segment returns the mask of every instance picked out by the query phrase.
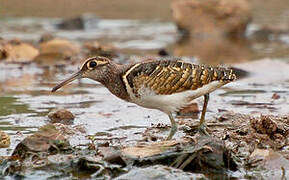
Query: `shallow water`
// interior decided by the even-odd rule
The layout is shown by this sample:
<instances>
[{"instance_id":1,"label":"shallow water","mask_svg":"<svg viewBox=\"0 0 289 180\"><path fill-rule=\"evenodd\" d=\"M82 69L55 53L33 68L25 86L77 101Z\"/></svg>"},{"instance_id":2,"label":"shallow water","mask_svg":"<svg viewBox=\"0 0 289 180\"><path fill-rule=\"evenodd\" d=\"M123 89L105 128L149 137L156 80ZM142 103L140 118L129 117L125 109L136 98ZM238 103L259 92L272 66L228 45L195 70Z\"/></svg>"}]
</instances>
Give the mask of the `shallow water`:
<instances>
[{"instance_id":1,"label":"shallow water","mask_svg":"<svg viewBox=\"0 0 289 180\"><path fill-rule=\"evenodd\" d=\"M18 137L17 132L19 131L24 134L29 134L48 122L47 113L55 108L63 107L71 111L76 117L74 121L74 125L80 125L84 127L90 135L100 132L106 132L113 136L124 137L128 140L136 139L140 138L139 134L152 124L164 123L168 125L169 121L166 115L156 110L145 109L123 101L110 94L110 92L99 84L89 80L81 80L81 86L77 86L78 82L72 83L56 93L51 93L51 88L64 77L59 72L49 78L39 67L28 65L24 65L23 70L11 77L10 75L11 69L7 70L5 65L0 67L0 71L4 74L2 81L0 82L2 91L0 100L0 129L8 132L14 138ZM289 113L288 107L289 103L288 99L289 95L287 82L289 78L285 75L289 69L288 64L278 60L261 60L250 63L235 65L235 66L251 71L251 76L229 84L211 94L208 110L207 119L218 116L218 112L224 110L248 114L285 114ZM278 93L282 98L275 100L271 99L274 93ZM76 67L69 66L64 71L66 74ZM201 108L202 97L196 100ZM14 64L13 67L16 71L21 65ZM279 71L269 71L276 66ZM10 153L1 151L1 155L7 155ZM262 69L250 68L251 67L261 67L262 64ZM22 79L20 84L16 79ZM261 71L267 71L266 75ZM11 149L16 145L12 144ZM29 77L26 73L29 72ZM259 79L262 77L266 79Z\"/></svg>"}]
</instances>

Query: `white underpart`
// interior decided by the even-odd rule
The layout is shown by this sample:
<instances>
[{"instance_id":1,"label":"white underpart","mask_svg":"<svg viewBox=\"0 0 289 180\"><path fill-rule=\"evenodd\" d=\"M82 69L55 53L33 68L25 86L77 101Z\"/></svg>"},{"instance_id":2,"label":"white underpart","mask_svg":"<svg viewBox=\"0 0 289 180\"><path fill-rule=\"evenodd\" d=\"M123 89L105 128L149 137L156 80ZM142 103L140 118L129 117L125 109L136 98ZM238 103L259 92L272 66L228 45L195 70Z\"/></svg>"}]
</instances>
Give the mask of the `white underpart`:
<instances>
[{"instance_id":1,"label":"white underpart","mask_svg":"<svg viewBox=\"0 0 289 180\"><path fill-rule=\"evenodd\" d=\"M166 113L174 112L190 104L192 100L211 92L222 86L226 84L225 82L215 81L212 82L202 87L195 90L189 90L169 95L157 95L154 91L149 88L145 87L140 88L138 92L140 96L138 97L137 97L133 94L131 89L129 88L128 92L129 92L131 98L131 102L135 103L143 107L154 109L158 109Z\"/></svg>"}]
</instances>

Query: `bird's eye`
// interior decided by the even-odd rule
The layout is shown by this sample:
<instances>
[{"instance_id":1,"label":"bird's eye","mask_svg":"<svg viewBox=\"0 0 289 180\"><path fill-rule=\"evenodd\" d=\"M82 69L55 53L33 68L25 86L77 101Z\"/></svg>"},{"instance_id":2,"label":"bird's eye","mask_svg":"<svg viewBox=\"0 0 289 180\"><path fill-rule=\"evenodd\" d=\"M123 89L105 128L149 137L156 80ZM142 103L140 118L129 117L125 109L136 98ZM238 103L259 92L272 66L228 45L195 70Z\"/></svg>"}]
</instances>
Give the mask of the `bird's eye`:
<instances>
[{"instance_id":1,"label":"bird's eye","mask_svg":"<svg viewBox=\"0 0 289 180\"><path fill-rule=\"evenodd\" d=\"M89 68L93 68L97 66L97 62L96 61L92 61L90 62L89 63Z\"/></svg>"}]
</instances>

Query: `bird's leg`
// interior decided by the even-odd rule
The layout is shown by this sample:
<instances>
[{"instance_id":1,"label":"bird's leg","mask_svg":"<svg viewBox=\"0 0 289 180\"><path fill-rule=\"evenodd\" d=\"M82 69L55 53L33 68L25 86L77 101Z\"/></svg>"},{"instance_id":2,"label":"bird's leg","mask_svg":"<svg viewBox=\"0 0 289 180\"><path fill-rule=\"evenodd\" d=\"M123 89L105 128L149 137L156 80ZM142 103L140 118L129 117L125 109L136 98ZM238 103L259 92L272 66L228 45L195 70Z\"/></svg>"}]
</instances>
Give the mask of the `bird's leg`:
<instances>
[{"instance_id":1,"label":"bird's leg","mask_svg":"<svg viewBox=\"0 0 289 180\"><path fill-rule=\"evenodd\" d=\"M174 119L172 115L172 113L168 113L169 118L171 122L171 129L169 135L166 140L171 140L174 135L177 131L177 124Z\"/></svg>"},{"instance_id":2,"label":"bird's leg","mask_svg":"<svg viewBox=\"0 0 289 180\"><path fill-rule=\"evenodd\" d=\"M209 99L209 94L205 94L204 97L204 101L201 117L199 127L199 131L204 134L207 135L209 135L207 131L206 131L205 116L206 112Z\"/></svg>"}]
</instances>

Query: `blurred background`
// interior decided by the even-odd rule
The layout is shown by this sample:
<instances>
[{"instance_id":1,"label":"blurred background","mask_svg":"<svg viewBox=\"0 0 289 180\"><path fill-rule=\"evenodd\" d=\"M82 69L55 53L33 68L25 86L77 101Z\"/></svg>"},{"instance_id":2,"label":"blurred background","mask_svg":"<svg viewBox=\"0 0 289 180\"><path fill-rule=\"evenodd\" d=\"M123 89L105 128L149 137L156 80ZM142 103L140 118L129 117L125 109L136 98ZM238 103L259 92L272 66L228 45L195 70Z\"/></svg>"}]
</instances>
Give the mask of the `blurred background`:
<instances>
[{"instance_id":1,"label":"blurred background","mask_svg":"<svg viewBox=\"0 0 289 180\"><path fill-rule=\"evenodd\" d=\"M196 56L202 61L208 61L213 64L218 63L245 61L267 57L288 57L288 10L289 2L285 0L269 1L253 0L249 2L239 0L235 2L224 1L217 1L210 3L198 1L184 1L160 0L156 2L152 0L142 2L130 0L117 1L95 0L71 1L67 0L57 1L40 1L26 0L19 3L15 0L0 1L1 23L0 36L5 40L17 39L24 41L30 41L40 51L36 59L43 60L42 56L48 56L54 52L48 53L46 47L41 48L40 40L50 35L54 37L61 38L71 41L81 46L75 54L79 55L83 50L93 51L99 48L105 51L114 51L113 48L121 53L130 54L145 54L150 53L155 54L159 51L165 49L168 54L176 56ZM183 34L191 34L183 39ZM68 53L67 58L72 55Z\"/></svg>"}]
</instances>

